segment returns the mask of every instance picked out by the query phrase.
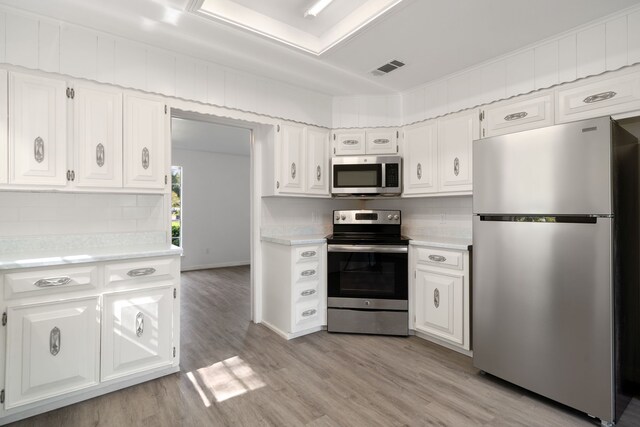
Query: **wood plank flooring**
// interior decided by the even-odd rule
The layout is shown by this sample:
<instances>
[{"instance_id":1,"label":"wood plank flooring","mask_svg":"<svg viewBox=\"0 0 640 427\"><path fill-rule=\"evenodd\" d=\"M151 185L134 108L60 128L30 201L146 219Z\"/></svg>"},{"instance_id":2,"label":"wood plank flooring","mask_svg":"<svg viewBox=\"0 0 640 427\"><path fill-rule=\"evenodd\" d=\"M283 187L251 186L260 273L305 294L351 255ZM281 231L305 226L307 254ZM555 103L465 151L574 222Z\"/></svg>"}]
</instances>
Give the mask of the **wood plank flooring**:
<instances>
[{"instance_id":1,"label":"wood plank flooring","mask_svg":"<svg viewBox=\"0 0 640 427\"><path fill-rule=\"evenodd\" d=\"M233 267L184 273L182 277L182 345L181 372L15 423L16 426L298 426L328 427L343 426L586 426L600 425L588 417L490 376L482 376L472 365L470 358L415 337L405 338L317 333L289 341L284 340L265 327L249 323L249 267ZM640 404L634 400L619 426L640 426Z\"/></svg>"}]
</instances>

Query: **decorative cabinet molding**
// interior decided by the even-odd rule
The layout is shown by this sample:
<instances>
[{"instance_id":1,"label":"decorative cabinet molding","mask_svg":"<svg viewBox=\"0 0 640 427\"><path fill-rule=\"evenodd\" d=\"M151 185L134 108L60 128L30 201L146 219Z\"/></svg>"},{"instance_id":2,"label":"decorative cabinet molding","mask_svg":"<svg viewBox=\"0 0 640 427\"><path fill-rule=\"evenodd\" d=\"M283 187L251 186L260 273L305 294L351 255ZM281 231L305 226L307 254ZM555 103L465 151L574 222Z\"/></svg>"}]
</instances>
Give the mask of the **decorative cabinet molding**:
<instances>
[{"instance_id":1,"label":"decorative cabinet molding","mask_svg":"<svg viewBox=\"0 0 640 427\"><path fill-rule=\"evenodd\" d=\"M553 125L554 121L553 105L553 92L545 92L532 97L519 97L512 101L490 105L482 109L480 114L481 120L482 137L490 137Z\"/></svg>"},{"instance_id":2,"label":"decorative cabinet molding","mask_svg":"<svg viewBox=\"0 0 640 427\"><path fill-rule=\"evenodd\" d=\"M74 162L76 175L75 186L83 187L122 188L122 92L104 86L77 84L73 87L75 92L74 101Z\"/></svg>"},{"instance_id":3,"label":"decorative cabinet molding","mask_svg":"<svg viewBox=\"0 0 640 427\"><path fill-rule=\"evenodd\" d=\"M67 84L63 81L12 72L9 77L9 183L63 187L67 185L66 163L67 149L67 139L66 98Z\"/></svg>"},{"instance_id":4,"label":"decorative cabinet molding","mask_svg":"<svg viewBox=\"0 0 640 427\"><path fill-rule=\"evenodd\" d=\"M164 177L169 174L166 152L169 145L167 129L168 117L166 110L166 105L163 99L156 97L132 93L124 93L124 188L161 189L168 188Z\"/></svg>"},{"instance_id":5,"label":"decorative cabinet molding","mask_svg":"<svg viewBox=\"0 0 640 427\"><path fill-rule=\"evenodd\" d=\"M263 290L263 323L285 338L290 339L320 330L326 323L326 255L327 251L326 244L319 245L291 246L263 242L264 275Z\"/></svg>"},{"instance_id":6,"label":"decorative cabinet molding","mask_svg":"<svg viewBox=\"0 0 640 427\"><path fill-rule=\"evenodd\" d=\"M404 183L403 194L407 195L412 194L423 194L436 193L438 190L437 181L438 155L437 136L437 121L433 120L415 125L409 126L404 129L404 140L403 144L404 162Z\"/></svg>"},{"instance_id":7,"label":"decorative cabinet molding","mask_svg":"<svg viewBox=\"0 0 640 427\"><path fill-rule=\"evenodd\" d=\"M179 312L180 266L179 255L154 258L141 258L134 261L103 262L8 270L0 272L0 309L6 329L6 340L0 340L0 387L5 393L4 405L0 401L0 424L4 424L9 416L13 420L74 402L86 394L97 395L179 370ZM143 266L154 273L127 275L123 272L140 271Z\"/></svg>"},{"instance_id":8,"label":"decorative cabinet molding","mask_svg":"<svg viewBox=\"0 0 640 427\"><path fill-rule=\"evenodd\" d=\"M437 248L411 244L410 249L410 269L413 273L411 279L410 297L413 314L413 322L412 327L421 338L433 339L438 343L444 343L449 347L462 352L470 352L470 286L469 251L463 251Z\"/></svg>"},{"instance_id":9,"label":"decorative cabinet molding","mask_svg":"<svg viewBox=\"0 0 640 427\"><path fill-rule=\"evenodd\" d=\"M306 178L306 193L311 193L323 195L329 195L330 172L329 167L329 131L322 129L309 127L306 131L306 147L307 151Z\"/></svg>"}]
</instances>

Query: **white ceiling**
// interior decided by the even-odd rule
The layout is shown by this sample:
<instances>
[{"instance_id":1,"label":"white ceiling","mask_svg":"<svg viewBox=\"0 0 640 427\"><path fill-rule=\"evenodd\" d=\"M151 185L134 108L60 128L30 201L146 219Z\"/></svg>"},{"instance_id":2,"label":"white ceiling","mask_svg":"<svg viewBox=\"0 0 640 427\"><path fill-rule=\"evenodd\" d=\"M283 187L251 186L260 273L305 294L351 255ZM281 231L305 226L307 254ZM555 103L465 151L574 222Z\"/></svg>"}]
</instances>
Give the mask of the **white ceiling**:
<instances>
[{"instance_id":1,"label":"white ceiling","mask_svg":"<svg viewBox=\"0 0 640 427\"><path fill-rule=\"evenodd\" d=\"M190 120L179 118L172 118L171 125L171 132L172 148L228 154L242 156L250 156L250 145L251 131L247 129L219 124L210 122Z\"/></svg>"},{"instance_id":2,"label":"white ceiling","mask_svg":"<svg viewBox=\"0 0 640 427\"><path fill-rule=\"evenodd\" d=\"M186 12L190 0L0 0L1 3L154 45L231 67L333 95L394 93L436 79L632 6L639 4L639 0L406 0L366 28L320 57L314 56L251 33ZM406 66L384 77L372 77L368 72L393 58L406 62ZM251 4L281 3L286 0L236 0Z\"/></svg>"}]
</instances>

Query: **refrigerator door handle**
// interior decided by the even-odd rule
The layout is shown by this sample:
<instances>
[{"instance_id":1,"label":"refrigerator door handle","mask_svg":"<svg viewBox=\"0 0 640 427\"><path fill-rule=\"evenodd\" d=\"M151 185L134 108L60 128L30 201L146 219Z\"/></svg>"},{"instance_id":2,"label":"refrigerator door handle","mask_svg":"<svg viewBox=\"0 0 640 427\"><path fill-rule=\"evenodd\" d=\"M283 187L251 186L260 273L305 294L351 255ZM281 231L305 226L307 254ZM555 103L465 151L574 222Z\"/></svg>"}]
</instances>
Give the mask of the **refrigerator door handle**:
<instances>
[{"instance_id":1,"label":"refrigerator door handle","mask_svg":"<svg viewBox=\"0 0 640 427\"><path fill-rule=\"evenodd\" d=\"M513 215L480 215L480 221L490 221L513 222L526 222L530 223L534 222L539 223L570 223L593 224L597 224L598 217L592 216L535 216Z\"/></svg>"}]
</instances>

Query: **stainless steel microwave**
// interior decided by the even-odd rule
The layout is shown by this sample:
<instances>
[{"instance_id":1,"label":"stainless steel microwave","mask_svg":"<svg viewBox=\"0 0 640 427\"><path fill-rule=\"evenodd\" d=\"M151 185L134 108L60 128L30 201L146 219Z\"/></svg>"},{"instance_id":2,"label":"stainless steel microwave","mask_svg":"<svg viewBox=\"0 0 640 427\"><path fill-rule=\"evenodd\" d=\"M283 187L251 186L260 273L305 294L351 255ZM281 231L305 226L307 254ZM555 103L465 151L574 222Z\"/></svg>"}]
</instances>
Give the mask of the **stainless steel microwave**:
<instances>
[{"instance_id":1,"label":"stainless steel microwave","mask_svg":"<svg viewBox=\"0 0 640 427\"><path fill-rule=\"evenodd\" d=\"M400 195L402 191L402 158L398 156L350 156L348 157L334 157L332 161L331 190L332 194L337 196L354 195L358 196L373 195L382 195L387 196Z\"/></svg>"}]
</instances>

